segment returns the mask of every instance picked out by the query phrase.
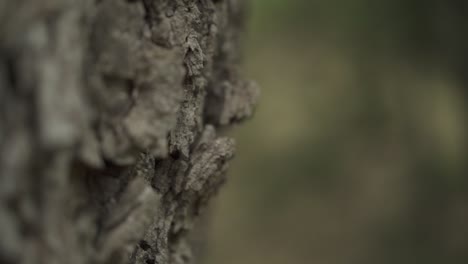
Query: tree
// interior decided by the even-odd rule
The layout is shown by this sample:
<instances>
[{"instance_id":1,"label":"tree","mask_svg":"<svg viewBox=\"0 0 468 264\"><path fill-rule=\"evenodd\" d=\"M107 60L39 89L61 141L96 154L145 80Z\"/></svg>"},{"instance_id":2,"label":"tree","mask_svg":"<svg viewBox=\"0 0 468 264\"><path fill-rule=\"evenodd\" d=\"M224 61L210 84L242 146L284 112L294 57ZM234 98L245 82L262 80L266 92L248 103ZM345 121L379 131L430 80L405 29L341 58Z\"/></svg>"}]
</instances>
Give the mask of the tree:
<instances>
[{"instance_id":1,"label":"tree","mask_svg":"<svg viewBox=\"0 0 468 264\"><path fill-rule=\"evenodd\" d=\"M234 141L217 133L251 115L259 91L254 84L241 78L239 71L239 38L244 23L244 4L238 0L2 0L0 7L0 263L191 263L193 259L187 235L203 208L224 181L228 162L234 155Z\"/></svg>"}]
</instances>

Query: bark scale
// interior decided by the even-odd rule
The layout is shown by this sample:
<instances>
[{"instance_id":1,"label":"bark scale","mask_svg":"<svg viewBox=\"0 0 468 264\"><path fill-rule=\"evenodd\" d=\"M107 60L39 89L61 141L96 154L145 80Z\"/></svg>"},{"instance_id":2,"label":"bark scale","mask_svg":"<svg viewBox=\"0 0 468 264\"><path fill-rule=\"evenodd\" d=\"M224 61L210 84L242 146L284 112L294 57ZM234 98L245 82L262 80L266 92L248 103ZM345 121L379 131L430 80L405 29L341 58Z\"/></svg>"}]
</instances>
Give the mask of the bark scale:
<instances>
[{"instance_id":1,"label":"bark scale","mask_svg":"<svg viewBox=\"0 0 468 264\"><path fill-rule=\"evenodd\" d=\"M239 0L1 0L0 8L0 263L160 263L190 263L194 261L187 237L201 211L224 181L228 162L234 156L234 140L218 135L221 130L251 116L259 91L253 83L242 79L239 73L239 37L243 27L245 5Z\"/></svg>"}]
</instances>

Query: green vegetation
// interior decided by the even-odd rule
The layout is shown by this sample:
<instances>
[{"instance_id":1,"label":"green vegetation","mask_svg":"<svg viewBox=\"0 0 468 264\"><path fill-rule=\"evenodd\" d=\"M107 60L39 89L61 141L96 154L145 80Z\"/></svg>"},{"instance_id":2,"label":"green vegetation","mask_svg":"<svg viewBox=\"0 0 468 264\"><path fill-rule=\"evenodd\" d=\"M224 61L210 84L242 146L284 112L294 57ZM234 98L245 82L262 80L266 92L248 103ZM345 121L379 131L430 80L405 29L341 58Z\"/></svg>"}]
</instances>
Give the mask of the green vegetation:
<instances>
[{"instance_id":1,"label":"green vegetation","mask_svg":"<svg viewBox=\"0 0 468 264\"><path fill-rule=\"evenodd\" d=\"M227 189L222 193L215 217L212 243L214 252L208 259L210 263L322 263L339 264L362 263L465 263L468 259L468 213L467 206L468 198L466 126L467 82L464 74L468 48L466 30L468 11L466 1L389 0L385 1L357 0L352 1L338 0L254 0L246 46L247 73L261 84L263 93L258 111L253 120L235 131L239 150Z\"/></svg>"}]
</instances>

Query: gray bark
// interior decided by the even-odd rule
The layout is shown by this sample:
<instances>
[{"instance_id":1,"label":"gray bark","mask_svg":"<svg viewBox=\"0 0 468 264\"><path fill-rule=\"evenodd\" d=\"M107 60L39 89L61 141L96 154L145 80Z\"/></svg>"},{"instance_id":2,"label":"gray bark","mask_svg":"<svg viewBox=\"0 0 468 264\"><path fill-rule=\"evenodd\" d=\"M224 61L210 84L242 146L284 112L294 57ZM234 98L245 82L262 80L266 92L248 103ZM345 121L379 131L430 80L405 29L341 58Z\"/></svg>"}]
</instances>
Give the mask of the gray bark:
<instances>
[{"instance_id":1,"label":"gray bark","mask_svg":"<svg viewBox=\"0 0 468 264\"><path fill-rule=\"evenodd\" d=\"M219 131L250 116L259 91L252 83L241 78L239 72L239 36L243 28L244 10L241 0L0 0L0 263L193 263L188 236L195 220L224 181L228 162L234 156L234 143L231 138L219 136Z\"/></svg>"}]
</instances>

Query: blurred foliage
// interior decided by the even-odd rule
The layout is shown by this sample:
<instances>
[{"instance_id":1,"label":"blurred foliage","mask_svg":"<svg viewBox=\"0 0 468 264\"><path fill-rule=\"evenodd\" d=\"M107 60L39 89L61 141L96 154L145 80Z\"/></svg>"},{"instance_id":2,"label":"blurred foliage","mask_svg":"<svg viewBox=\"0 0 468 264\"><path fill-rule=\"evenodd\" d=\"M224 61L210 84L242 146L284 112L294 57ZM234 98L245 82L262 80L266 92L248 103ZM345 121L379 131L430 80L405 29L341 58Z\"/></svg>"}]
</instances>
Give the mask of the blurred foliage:
<instances>
[{"instance_id":1,"label":"blurred foliage","mask_svg":"<svg viewBox=\"0 0 468 264\"><path fill-rule=\"evenodd\" d=\"M368 263L468 263L468 164L466 158L468 153L466 116L468 92L468 38L465 27L468 23L468 2L464 0L435 1L429 0L253 0L245 46L246 72L263 87L261 103L254 119L236 130L234 135L238 140L238 152L227 187L223 191L216 207L210 253L205 263L316 263L339 264Z\"/></svg>"}]
</instances>

